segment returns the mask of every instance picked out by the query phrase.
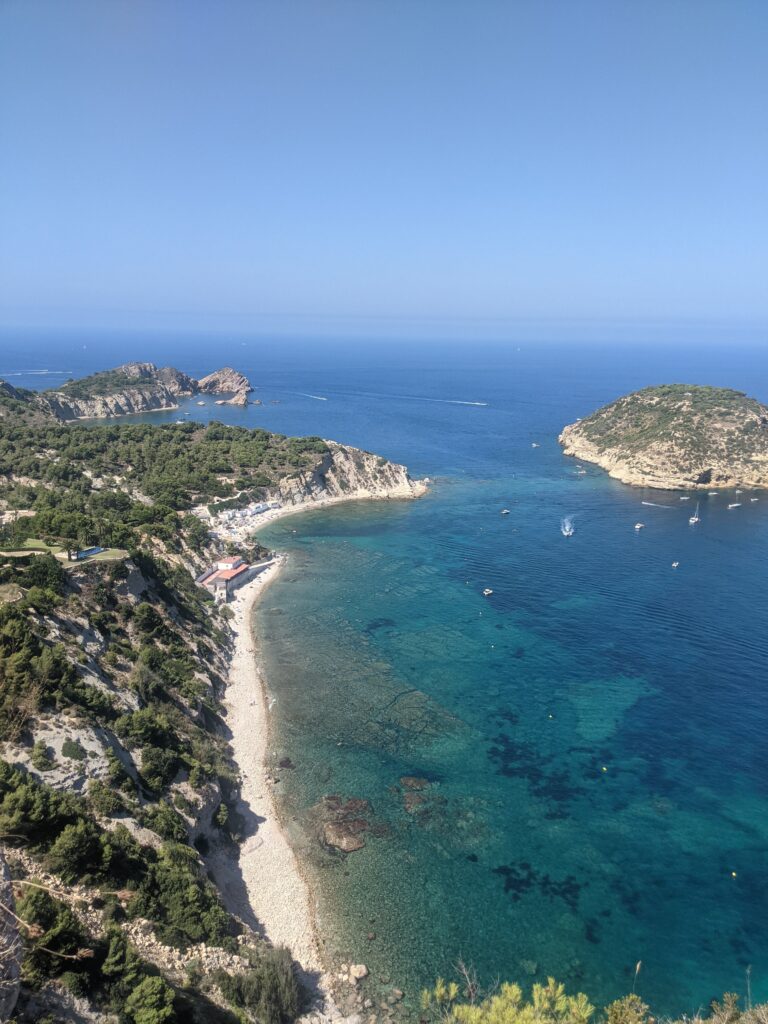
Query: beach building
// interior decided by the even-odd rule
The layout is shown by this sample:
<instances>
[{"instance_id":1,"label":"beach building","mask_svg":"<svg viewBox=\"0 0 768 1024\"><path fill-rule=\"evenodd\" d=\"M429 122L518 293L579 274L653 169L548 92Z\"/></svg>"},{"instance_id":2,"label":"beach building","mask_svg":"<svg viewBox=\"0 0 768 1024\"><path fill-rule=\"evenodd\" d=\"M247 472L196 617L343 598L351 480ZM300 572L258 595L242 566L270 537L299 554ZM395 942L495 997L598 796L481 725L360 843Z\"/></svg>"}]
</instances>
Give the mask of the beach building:
<instances>
[{"instance_id":1,"label":"beach building","mask_svg":"<svg viewBox=\"0 0 768 1024\"><path fill-rule=\"evenodd\" d=\"M250 580L265 568L272 563L272 558L260 562L251 564L246 562L240 557L231 557L219 560L196 579L196 583L206 588L214 597L218 603L227 603L235 590Z\"/></svg>"}]
</instances>

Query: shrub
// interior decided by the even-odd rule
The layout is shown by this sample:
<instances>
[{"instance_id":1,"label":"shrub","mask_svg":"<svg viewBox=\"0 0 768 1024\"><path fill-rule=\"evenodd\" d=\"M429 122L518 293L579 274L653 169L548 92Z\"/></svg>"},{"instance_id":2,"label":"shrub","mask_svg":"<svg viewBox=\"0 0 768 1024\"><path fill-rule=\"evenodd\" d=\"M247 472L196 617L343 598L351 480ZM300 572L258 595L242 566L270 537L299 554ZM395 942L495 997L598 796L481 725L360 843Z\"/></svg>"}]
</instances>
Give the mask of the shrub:
<instances>
[{"instance_id":1,"label":"shrub","mask_svg":"<svg viewBox=\"0 0 768 1024\"><path fill-rule=\"evenodd\" d=\"M106 817L110 817L122 810L123 806L122 802L115 792L101 780L95 779L90 781L88 788L88 802L93 811L97 814Z\"/></svg>"},{"instance_id":2,"label":"shrub","mask_svg":"<svg viewBox=\"0 0 768 1024\"><path fill-rule=\"evenodd\" d=\"M78 740L73 740L69 737L64 740L62 747L62 755L71 759L81 761L86 759L87 753Z\"/></svg>"},{"instance_id":3,"label":"shrub","mask_svg":"<svg viewBox=\"0 0 768 1024\"><path fill-rule=\"evenodd\" d=\"M182 820L167 802L160 800L157 804L148 806L142 811L141 824L154 831L164 839L183 843L187 841L187 832Z\"/></svg>"},{"instance_id":4,"label":"shrub","mask_svg":"<svg viewBox=\"0 0 768 1024\"><path fill-rule=\"evenodd\" d=\"M160 977L148 977L139 983L133 990L125 1001L124 1012L127 1019L132 1024L164 1024L175 1020L173 1008L174 992Z\"/></svg>"},{"instance_id":5,"label":"shrub","mask_svg":"<svg viewBox=\"0 0 768 1024\"><path fill-rule=\"evenodd\" d=\"M53 871L60 874L65 881L73 882L102 867L102 851L98 828L88 820L82 819L76 823L68 825L63 829L51 846L47 858L48 867Z\"/></svg>"},{"instance_id":6,"label":"shrub","mask_svg":"<svg viewBox=\"0 0 768 1024\"><path fill-rule=\"evenodd\" d=\"M178 759L174 751L151 746L147 746L142 750L141 761L141 774L149 788L156 792L160 792L164 787L172 781L178 770Z\"/></svg>"},{"instance_id":7,"label":"shrub","mask_svg":"<svg viewBox=\"0 0 768 1024\"><path fill-rule=\"evenodd\" d=\"M607 1024L646 1024L649 1016L649 1007L635 994L630 994L609 1004L605 1011Z\"/></svg>"},{"instance_id":8,"label":"shrub","mask_svg":"<svg viewBox=\"0 0 768 1024\"><path fill-rule=\"evenodd\" d=\"M35 937L28 940L26 957L23 963L23 977L29 983L36 986L49 977L59 975L70 967L72 962L51 954L62 953L71 956L87 945L80 924L69 908L41 889L25 887L24 892L16 907L17 915L28 924L37 926L40 930Z\"/></svg>"},{"instance_id":9,"label":"shrub","mask_svg":"<svg viewBox=\"0 0 768 1024\"><path fill-rule=\"evenodd\" d=\"M520 985L503 983L498 992L476 1003L458 1003L459 987L454 983L447 984L440 978L433 990L427 990L422 993L422 1010L435 1012L440 1018L448 1014L460 1024L570 1024L586 1024L594 1013L594 1008L583 993L568 997L563 985L550 977L546 985L534 984L530 1000L525 1001Z\"/></svg>"},{"instance_id":10,"label":"shrub","mask_svg":"<svg viewBox=\"0 0 768 1024\"><path fill-rule=\"evenodd\" d=\"M283 1024L294 1019L298 1011L300 999L300 990L293 969L291 955L287 949L263 947L250 970L236 975L229 975L224 972L218 972L213 979L229 1002L239 1009L249 1010L261 1024Z\"/></svg>"},{"instance_id":11,"label":"shrub","mask_svg":"<svg viewBox=\"0 0 768 1024\"><path fill-rule=\"evenodd\" d=\"M55 766L55 760L50 754L49 749L43 741L38 741L34 744L31 756L31 762L34 768L41 772L51 771Z\"/></svg>"},{"instance_id":12,"label":"shrub","mask_svg":"<svg viewBox=\"0 0 768 1024\"><path fill-rule=\"evenodd\" d=\"M60 562L51 553L44 553L33 558L29 567L24 574L24 584L30 586L35 586L50 590L57 594L62 594L66 588L67 574Z\"/></svg>"},{"instance_id":13,"label":"shrub","mask_svg":"<svg viewBox=\"0 0 768 1024\"><path fill-rule=\"evenodd\" d=\"M147 917L159 923L158 936L162 942L181 948L203 941L220 945L228 936L230 921L210 883L201 877L195 852L187 846L169 843L162 847L155 862L149 863L136 897L129 906L129 913L136 917Z\"/></svg>"}]
</instances>

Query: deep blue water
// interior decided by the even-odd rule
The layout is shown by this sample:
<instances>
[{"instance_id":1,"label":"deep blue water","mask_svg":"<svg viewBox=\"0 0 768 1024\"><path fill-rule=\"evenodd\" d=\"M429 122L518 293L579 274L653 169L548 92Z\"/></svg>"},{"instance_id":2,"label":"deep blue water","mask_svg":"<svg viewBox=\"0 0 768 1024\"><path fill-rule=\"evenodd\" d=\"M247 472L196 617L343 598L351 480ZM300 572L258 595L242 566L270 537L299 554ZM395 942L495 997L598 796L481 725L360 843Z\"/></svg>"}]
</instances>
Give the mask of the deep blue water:
<instances>
[{"instance_id":1,"label":"deep blue water","mask_svg":"<svg viewBox=\"0 0 768 1024\"><path fill-rule=\"evenodd\" d=\"M230 362L251 376L265 405L242 410L188 406L195 416L333 438L383 453L435 481L428 497L417 502L353 505L291 517L261 537L290 553L289 568L268 592L257 616L277 721L275 758L290 756L296 768L278 772L289 828L320 891L320 916L332 955L365 962L412 993L463 956L487 981L499 976L530 982L551 973L603 1002L630 989L636 962L643 962L636 989L660 1012L688 1012L725 990L744 991L746 966L752 965L752 996L768 998L768 801L766 659L768 496L728 511L729 493L702 498L700 526L687 525L692 506L677 494L629 489L590 466L582 476L555 440L563 425L630 389L670 380L735 386L768 401L768 366L761 347L666 348L425 346L315 347L220 339L184 344L165 338L52 342L41 338L5 345L0 374L45 369L85 372L131 357L169 361L194 374ZM317 842L317 803L330 793L369 800L367 847L345 858L330 856ZM405 806L402 775L423 776L431 783ZM576 534L565 540L558 525L565 514L575 516ZM39 387L39 376L24 374L11 382Z\"/></svg>"}]
</instances>

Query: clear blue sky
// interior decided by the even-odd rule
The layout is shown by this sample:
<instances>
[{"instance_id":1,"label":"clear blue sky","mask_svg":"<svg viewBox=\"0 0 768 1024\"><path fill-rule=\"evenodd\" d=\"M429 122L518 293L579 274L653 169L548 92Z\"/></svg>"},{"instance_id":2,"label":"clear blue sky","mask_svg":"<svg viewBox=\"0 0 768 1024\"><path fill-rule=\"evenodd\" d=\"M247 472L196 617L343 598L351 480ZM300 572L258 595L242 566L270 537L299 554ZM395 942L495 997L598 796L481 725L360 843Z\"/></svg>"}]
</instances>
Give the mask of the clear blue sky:
<instances>
[{"instance_id":1,"label":"clear blue sky","mask_svg":"<svg viewBox=\"0 0 768 1024\"><path fill-rule=\"evenodd\" d=\"M762 0L272 0L1 0L0 16L0 325L265 327L281 321L311 327L346 322L385 332L387 323L531 320L683 320L768 323L768 2Z\"/></svg>"}]
</instances>

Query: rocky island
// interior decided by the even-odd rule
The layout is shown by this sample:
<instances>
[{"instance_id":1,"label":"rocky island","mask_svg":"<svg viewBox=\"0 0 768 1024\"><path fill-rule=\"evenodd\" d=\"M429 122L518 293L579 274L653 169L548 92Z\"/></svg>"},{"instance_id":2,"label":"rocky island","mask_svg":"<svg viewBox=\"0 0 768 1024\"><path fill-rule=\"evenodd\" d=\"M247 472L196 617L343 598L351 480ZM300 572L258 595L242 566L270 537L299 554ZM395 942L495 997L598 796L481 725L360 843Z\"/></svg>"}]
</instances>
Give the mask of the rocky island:
<instances>
[{"instance_id":1,"label":"rocky island","mask_svg":"<svg viewBox=\"0 0 768 1024\"><path fill-rule=\"evenodd\" d=\"M221 404L248 405L248 395L253 389L247 377L230 367L225 367L198 380L173 367L159 367L150 362L129 362L111 370L98 372L84 378L69 381L61 387L40 393L20 391L2 383L8 397L25 398L30 405L63 421L113 417L159 410L171 410L179 407L179 398L203 394L231 395Z\"/></svg>"},{"instance_id":2,"label":"rocky island","mask_svg":"<svg viewBox=\"0 0 768 1024\"><path fill-rule=\"evenodd\" d=\"M599 465L613 477L627 484L664 489L708 489L712 487L741 487L763 488L768 486L768 407L739 391L708 386L674 384L649 387L622 397L565 428L559 436L564 454Z\"/></svg>"}]
</instances>

